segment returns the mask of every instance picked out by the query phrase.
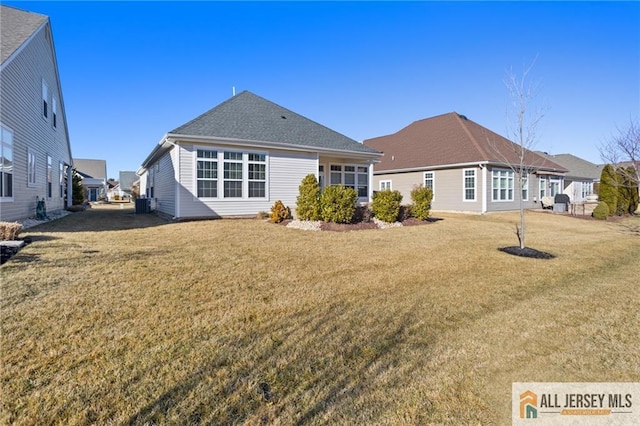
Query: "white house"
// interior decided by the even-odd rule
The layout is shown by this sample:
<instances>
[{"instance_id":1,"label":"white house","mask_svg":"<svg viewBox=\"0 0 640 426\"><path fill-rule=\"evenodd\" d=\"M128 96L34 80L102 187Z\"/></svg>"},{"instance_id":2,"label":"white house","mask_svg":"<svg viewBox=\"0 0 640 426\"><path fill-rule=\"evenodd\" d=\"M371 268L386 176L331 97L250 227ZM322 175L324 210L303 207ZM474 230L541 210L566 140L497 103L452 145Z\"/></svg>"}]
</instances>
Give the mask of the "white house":
<instances>
[{"instance_id":1,"label":"white house","mask_svg":"<svg viewBox=\"0 0 640 426\"><path fill-rule=\"evenodd\" d=\"M361 202L368 202L372 195L373 165L382 154L313 121L249 92L244 91L165 135L145 160L139 170L141 195L151 199L152 209L173 219L253 216L262 211L268 211L278 199L294 210L300 183L307 174L315 174L323 186L340 184L355 188Z\"/></svg>"},{"instance_id":2,"label":"white house","mask_svg":"<svg viewBox=\"0 0 640 426\"><path fill-rule=\"evenodd\" d=\"M63 99L49 17L6 6L0 5L1 36L0 41L0 97L2 104L0 111L0 221L15 221L35 215L37 200L45 199L48 212L63 209L72 203L72 180L66 177L71 175L73 165Z\"/></svg>"}]
</instances>

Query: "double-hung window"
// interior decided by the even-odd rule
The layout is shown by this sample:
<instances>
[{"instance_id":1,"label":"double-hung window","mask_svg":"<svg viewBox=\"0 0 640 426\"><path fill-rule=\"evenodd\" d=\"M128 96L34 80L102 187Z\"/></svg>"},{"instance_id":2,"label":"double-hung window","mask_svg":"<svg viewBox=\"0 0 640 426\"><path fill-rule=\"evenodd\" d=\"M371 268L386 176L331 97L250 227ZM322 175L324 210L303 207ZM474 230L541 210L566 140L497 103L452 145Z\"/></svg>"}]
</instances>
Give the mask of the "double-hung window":
<instances>
[{"instance_id":1,"label":"double-hung window","mask_svg":"<svg viewBox=\"0 0 640 426\"><path fill-rule=\"evenodd\" d=\"M510 170L492 170L493 192L493 201L513 201L514 197L514 173Z\"/></svg>"},{"instance_id":2,"label":"double-hung window","mask_svg":"<svg viewBox=\"0 0 640 426\"><path fill-rule=\"evenodd\" d=\"M392 181L390 180L384 180L379 182L380 191L391 190L392 190Z\"/></svg>"},{"instance_id":3,"label":"double-hung window","mask_svg":"<svg viewBox=\"0 0 640 426\"><path fill-rule=\"evenodd\" d=\"M224 198L242 198L243 194L243 168L242 153L238 152L224 151L223 172L223 176Z\"/></svg>"},{"instance_id":4,"label":"double-hung window","mask_svg":"<svg viewBox=\"0 0 640 426\"><path fill-rule=\"evenodd\" d=\"M248 153L248 198L262 198L266 197L266 155L264 154Z\"/></svg>"},{"instance_id":5,"label":"double-hung window","mask_svg":"<svg viewBox=\"0 0 640 426\"><path fill-rule=\"evenodd\" d=\"M340 165L331 165L330 168L330 185L340 185L343 183L342 178L342 166Z\"/></svg>"},{"instance_id":6,"label":"double-hung window","mask_svg":"<svg viewBox=\"0 0 640 426\"><path fill-rule=\"evenodd\" d=\"M54 129L57 128L57 102L56 98L52 98L52 125Z\"/></svg>"},{"instance_id":7,"label":"double-hung window","mask_svg":"<svg viewBox=\"0 0 640 426\"><path fill-rule=\"evenodd\" d=\"M425 172L424 175L424 187L427 188L431 189L433 195L435 195L434 191L435 185L435 181L434 172Z\"/></svg>"},{"instance_id":8,"label":"double-hung window","mask_svg":"<svg viewBox=\"0 0 640 426\"><path fill-rule=\"evenodd\" d=\"M4 198L13 197L13 132L4 126L0 126L0 140L1 138L0 147L0 198Z\"/></svg>"},{"instance_id":9,"label":"double-hung window","mask_svg":"<svg viewBox=\"0 0 640 426\"><path fill-rule=\"evenodd\" d=\"M51 198L52 196L52 188L53 174L52 157L48 155L47 156L47 177L46 175L47 181L47 198Z\"/></svg>"},{"instance_id":10,"label":"double-hung window","mask_svg":"<svg viewBox=\"0 0 640 426\"><path fill-rule=\"evenodd\" d=\"M586 197L592 194L593 190L593 182L591 181L583 181L581 187L582 185L581 192L582 200L586 199Z\"/></svg>"},{"instance_id":11,"label":"double-hung window","mask_svg":"<svg viewBox=\"0 0 640 426\"><path fill-rule=\"evenodd\" d=\"M542 176L539 180L539 194L541 199L546 196L547 182L546 178L542 178Z\"/></svg>"},{"instance_id":12,"label":"double-hung window","mask_svg":"<svg viewBox=\"0 0 640 426\"><path fill-rule=\"evenodd\" d=\"M59 162L59 194L60 198L64 198L64 186L65 182L64 175L64 164L61 162Z\"/></svg>"},{"instance_id":13,"label":"double-hung window","mask_svg":"<svg viewBox=\"0 0 640 426\"><path fill-rule=\"evenodd\" d=\"M528 180L528 176L524 176L521 178L522 188L522 200L524 201L528 201L529 197L528 198L529 191L528 187L529 183Z\"/></svg>"},{"instance_id":14,"label":"double-hung window","mask_svg":"<svg viewBox=\"0 0 640 426\"><path fill-rule=\"evenodd\" d=\"M463 182L464 188L463 201L476 201L476 169L463 169Z\"/></svg>"},{"instance_id":15,"label":"double-hung window","mask_svg":"<svg viewBox=\"0 0 640 426\"><path fill-rule=\"evenodd\" d=\"M202 150L198 149L197 152L197 196L203 198L212 198L217 197L218 175L218 155L217 151Z\"/></svg>"},{"instance_id":16,"label":"double-hung window","mask_svg":"<svg viewBox=\"0 0 640 426\"><path fill-rule=\"evenodd\" d=\"M36 157L34 152L28 149L27 164L27 186L36 186Z\"/></svg>"}]
</instances>

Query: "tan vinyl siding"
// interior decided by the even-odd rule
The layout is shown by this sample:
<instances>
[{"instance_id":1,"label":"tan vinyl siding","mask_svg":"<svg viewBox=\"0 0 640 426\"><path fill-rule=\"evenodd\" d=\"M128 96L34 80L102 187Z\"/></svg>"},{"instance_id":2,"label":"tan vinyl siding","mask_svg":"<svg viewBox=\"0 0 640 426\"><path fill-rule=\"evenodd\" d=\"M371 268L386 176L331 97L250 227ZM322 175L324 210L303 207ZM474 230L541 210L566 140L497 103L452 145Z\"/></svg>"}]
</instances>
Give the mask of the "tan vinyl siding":
<instances>
[{"instance_id":1,"label":"tan vinyl siding","mask_svg":"<svg viewBox=\"0 0 640 426\"><path fill-rule=\"evenodd\" d=\"M69 150L60 90L50 41L50 31L48 24L38 31L27 44L0 72L0 123L13 131L13 201L0 201L0 220L12 221L26 218L35 215L36 197L45 198L48 212L64 208L64 200L60 197L59 188L60 173L59 162L70 164L72 160ZM33 188L27 185L27 155L28 149L36 155L36 184ZM53 186L52 197L47 199L47 156L51 156L53 168L52 182ZM44 79L48 87L48 98L49 112L47 120L42 115L42 83ZM53 129L52 105L54 97L57 104L57 127Z\"/></svg>"},{"instance_id":2,"label":"tan vinyl siding","mask_svg":"<svg viewBox=\"0 0 640 426\"><path fill-rule=\"evenodd\" d=\"M487 209L489 212L512 211L520 210L520 205L521 191L518 190L517 178L514 174L514 195L512 201L494 201L493 196L493 187L492 172L494 169L488 167L487 174L487 183L486 187ZM524 201L524 209L535 209L540 207L540 203L534 201L534 197L539 198L538 179L536 175L530 173L528 181L528 201ZM497 168L494 170L509 170L511 169Z\"/></svg>"}]
</instances>

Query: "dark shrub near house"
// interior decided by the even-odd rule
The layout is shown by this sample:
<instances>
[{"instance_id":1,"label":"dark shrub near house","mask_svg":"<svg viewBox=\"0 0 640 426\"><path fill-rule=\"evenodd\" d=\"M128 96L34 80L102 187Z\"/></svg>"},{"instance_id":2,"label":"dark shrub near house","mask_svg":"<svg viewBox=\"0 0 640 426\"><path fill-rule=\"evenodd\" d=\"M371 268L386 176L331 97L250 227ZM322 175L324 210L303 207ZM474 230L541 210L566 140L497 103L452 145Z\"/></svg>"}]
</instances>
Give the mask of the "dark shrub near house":
<instances>
[{"instance_id":1,"label":"dark shrub near house","mask_svg":"<svg viewBox=\"0 0 640 426\"><path fill-rule=\"evenodd\" d=\"M372 207L373 214L376 218L385 222L391 223L397 221L399 216L402 199L402 195L399 191L385 190L374 193Z\"/></svg>"}]
</instances>

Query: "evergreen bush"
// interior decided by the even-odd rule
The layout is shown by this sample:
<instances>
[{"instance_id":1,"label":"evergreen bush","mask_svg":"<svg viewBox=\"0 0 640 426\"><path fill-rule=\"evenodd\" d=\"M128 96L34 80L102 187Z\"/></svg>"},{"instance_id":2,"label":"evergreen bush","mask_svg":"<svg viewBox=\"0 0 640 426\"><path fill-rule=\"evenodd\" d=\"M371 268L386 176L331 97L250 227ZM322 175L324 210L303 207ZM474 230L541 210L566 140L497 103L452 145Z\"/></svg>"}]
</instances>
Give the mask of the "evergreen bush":
<instances>
[{"instance_id":1,"label":"evergreen bush","mask_svg":"<svg viewBox=\"0 0 640 426\"><path fill-rule=\"evenodd\" d=\"M281 200L277 200L271 208L270 221L273 223L279 223L287 219L291 218L291 214L290 209L283 204Z\"/></svg>"},{"instance_id":2,"label":"evergreen bush","mask_svg":"<svg viewBox=\"0 0 640 426\"><path fill-rule=\"evenodd\" d=\"M320 196L321 204L321 219L328 222L343 223L350 223L354 215L357 201L357 192L352 188L339 185L326 187Z\"/></svg>"},{"instance_id":3,"label":"evergreen bush","mask_svg":"<svg viewBox=\"0 0 640 426\"><path fill-rule=\"evenodd\" d=\"M629 212L630 205L631 201L630 180L628 176L626 176L626 170L622 167L616 168L616 174L618 185L618 195L616 208L615 215L623 215Z\"/></svg>"},{"instance_id":4,"label":"evergreen bush","mask_svg":"<svg viewBox=\"0 0 640 426\"><path fill-rule=\"evenodd\" d=\"M411 212L414 217L420 220L425 220L429 217L432 199L433 199L433 193L431 189L420 185L411 190L411 194L412 204Z\"/></svg>"},{"instance_id":5,"label":"evergreen bush","mask_svg":"<svg viewBox=\"0 0 640 426\"><path fill-rule=\"evenodd\" d=\"M618 181L616 171L611 164L604 165L601 175L601 178L599 188L599 200L606 203L608 207L608 215L610 216L616 213L618 201Z\"/></svg>"},{"instance_id":6,"label":"evergreen bush","mask_svg":"<svg viewBox=\"0 0 640 426\"><path fill-rule=\"evenodd\" d=\"M595 219L604 220L610 215L609 212L609 208L607 203L601 200L595 208L592 213L592 215Z\"/></svg>"},{"instance_id":7,"label":"evergreen bush","mask_svg":"<svg viewBox=\"0 0 640 426\"><path fill-rule=\"evenodd\" d=\"M385 222L392 223L397 221L399 216L402 199L400 191L387 189L387 190L376 192L373 197L372 206L373 215L378 219Z\"/></svg>"},{"instance_id":8,"label":"evergreen bush","mask_svg":"<svg viewBox=\"0 0 640 426\"><path fill-rule=\"evenodd\" d=\"M318 182L314 174L309 174L304 177L299 187L299 194L296 201L296 215L298 219L316 221L321 219L321 206L320 202L321 190Z\"/></svg>"}]
</instances>

